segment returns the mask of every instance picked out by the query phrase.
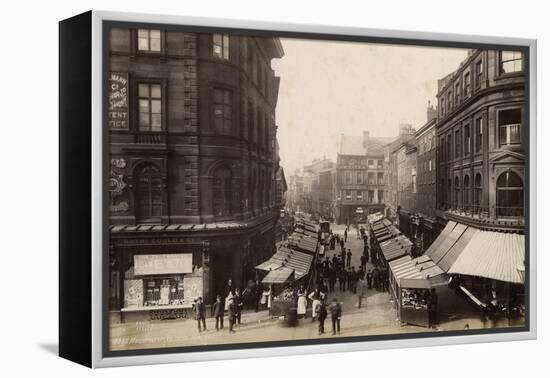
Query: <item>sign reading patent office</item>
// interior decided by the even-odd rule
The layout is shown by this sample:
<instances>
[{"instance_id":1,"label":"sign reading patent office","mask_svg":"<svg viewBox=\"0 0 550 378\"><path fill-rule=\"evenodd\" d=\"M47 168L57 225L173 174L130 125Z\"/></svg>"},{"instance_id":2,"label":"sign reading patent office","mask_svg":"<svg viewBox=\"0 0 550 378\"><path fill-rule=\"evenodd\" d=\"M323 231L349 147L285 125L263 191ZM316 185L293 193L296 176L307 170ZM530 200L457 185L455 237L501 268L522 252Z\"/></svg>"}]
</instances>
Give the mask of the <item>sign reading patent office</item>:
<instances>
[{"instance_id":1,"label":"sign reading patent office","mask_svg":"<svg viewBox=\"0 0 550 378\"><path fill-rule=\"evenodd\" d=\"M108 114L109 122L109 127L112 129L128 129L128 73L121 73L111 72L109 80L109 110Z\"/></svg>"}]
</instances>

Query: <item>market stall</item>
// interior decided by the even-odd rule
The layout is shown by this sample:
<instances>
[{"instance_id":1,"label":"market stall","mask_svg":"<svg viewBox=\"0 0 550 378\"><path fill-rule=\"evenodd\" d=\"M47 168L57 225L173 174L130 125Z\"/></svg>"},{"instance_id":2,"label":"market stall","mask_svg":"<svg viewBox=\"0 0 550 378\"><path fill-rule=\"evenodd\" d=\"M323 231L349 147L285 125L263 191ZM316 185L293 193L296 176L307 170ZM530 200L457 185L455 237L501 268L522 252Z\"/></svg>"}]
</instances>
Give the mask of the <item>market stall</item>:
<instances>
[{"instance_id":1,"label":"market stall","mask_svg":"<svg viewBox=\"0 0 550 378\"><path fill-rule=\"evenodd\" d=\"M294 293L294 288L302 284L307 288L309 280L311 267L315 255L298 251L282 246L281 246L273 256L268 260L255 268L268 273L262 279L262 284L271 286L272 294L273 298L271 306L270 315L275 317L280 316L285 316L289 309L296 306L296 299Z\"/></svg>"},{"instance_id":2,"label":"market stall","mask_svg":"<svg viewBox=\"0 0 550 378\"><path fill-rule=\"evenodd\" d=\"M410 324L425 327L429 327L429 299L431 287L429 280L423 279L401 279L399 287L399 316L402 323Z\"/></svg>"},{"instance_id":3,"label":"market stall","mask_svg":"<svg viewBox=\"0 0 550 378\"><path fill-rule=\"evenodd\" d=\"M297 307L297 298L295 292L295 282L292 270L285 268L280 268L275 271L269 272L267 276L261 282L265 284L270 284L273 296L269 313L271 317L285 317L293 310Z\"/></svg>"},{"instance_id":4,"label":"market stall","mask_svg":"<svg viewBox=\"0 0 550 378\"><path fill-rule=\"evenodd\" d=\"M446 274L427 256L423 256L413 259L407 255L389 262L390 271L389 280L390 292L395 301L398 314L401 323L410 324L428 327L429 323L428 301L430 294L430 290L438 286L447 285Z\"/></svg>"}]
</instances>

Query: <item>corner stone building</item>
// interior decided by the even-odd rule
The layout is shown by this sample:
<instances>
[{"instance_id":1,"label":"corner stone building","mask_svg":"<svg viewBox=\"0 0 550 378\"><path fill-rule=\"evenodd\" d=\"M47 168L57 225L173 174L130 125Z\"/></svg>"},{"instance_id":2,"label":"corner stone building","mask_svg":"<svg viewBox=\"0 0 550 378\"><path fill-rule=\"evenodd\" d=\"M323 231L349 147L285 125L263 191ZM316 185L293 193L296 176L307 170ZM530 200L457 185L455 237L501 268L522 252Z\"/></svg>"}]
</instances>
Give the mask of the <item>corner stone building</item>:
<instances>
[{"instance_id":1,"label":"corner stone building","mask_svg":"<svg viewBox=\"0 0 550 378\"><path fill-rule=\"evenodd\" d=\"M525 90L524 57L520 51L473 50L457 70L439 81L437 94L439 115L436 130L438 140L437 165L438 185L437 189L438 215L444 222L449 219L468 224L504 230L522 232L524 225L524 189L526 177L525 156L528 126L525 120Z\"/></svg>"},{"instance_id":2,"label":"corner stone building","mask_svg":"<svg viewBox=\"0 0 550 378\"><path fill-rule=\"evenodd\" d=\"M200 273L202 285L198 290L209 305L217 293L224 295L230 279L234 287L244 286L249 279L254 279L254 267L272 255L275 249L274 236L280 205L276 200L276 174L279 162L276 140L275 111L279 82L271 67L271 59L283 57L282 45L277 38L257 38L223 34L191 33L171 30L113 29L110 35L109 119L110 155L110 212L111 310L117 311L125 307L125 280L135 279L134 256L143 254L153 259L155 255L185 254L192 255L192 274ZM162 285L178 286L181 276L144 276L144 295Z\"/></svg>"}]
</instances>

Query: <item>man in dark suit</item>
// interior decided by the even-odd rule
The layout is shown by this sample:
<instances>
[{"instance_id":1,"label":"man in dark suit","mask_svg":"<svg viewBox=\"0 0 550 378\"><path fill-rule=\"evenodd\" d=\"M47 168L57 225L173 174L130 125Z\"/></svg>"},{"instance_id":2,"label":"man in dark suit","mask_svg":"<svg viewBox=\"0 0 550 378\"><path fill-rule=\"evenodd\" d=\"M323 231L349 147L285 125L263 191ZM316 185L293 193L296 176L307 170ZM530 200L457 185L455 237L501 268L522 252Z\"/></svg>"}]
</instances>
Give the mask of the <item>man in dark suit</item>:
<instances>
[{"instance_id":1,"label":"man in dark suit","mask_svg":"<svg viewBox=\"0 0 550 378\"><path fill-rule=\"evenodd\" d=\"M199 333L203 331L202 330L206 331L205 314L205 306L202 300L202 297L200 297L196 300L194 308L195 318L197 320ZM202 328L204 329L201 329L201 322L202 324Z\"/></svg>"},{"instance_id":2,"label":"man in dark suit","mask_svg":"<svg viewBox=\"0 0 550 378\"><path fill-rule=\"evenodd\" d=\"M236 306L236 324L241 324L241 315L244 303L243 301L243 297L239 288L237 288L235 292L234 301L234 302Z\"/></svg>"},{"instance_id":3,"label":"man in dark suit","mask_svg":"<svg viewBox=\"0 0 550 378\"><path fill-rule=\"evenodd\" d=\"M221 301L221 297L222 296L218 295L216 296L216 300L214 303L212 307L212 315L215 319L216 323L216 330L223 329L224 307L223 303Z\"/></svg>"},{"instance_id":4,"label":"man in dark suit","mask_svg":"<svg viewBox=\"0 0 550 378\"><path fill-rule=\"evenodd\" d=\"M319 307L316 309L317 317L318 315L319 327L318 331L319 335L320 335L324 333L324 323L327 316L327 311L324 299L321 299L319 304L317 306Z\"/></svg>"},{"instance_id":5,"label":"man in dark suit","mask_svg":"<svg viewBox=\"0 0 550 378\"><path fill-rule=\"evenodd\" d=\"M229 332L232 333L236 333L233 329L236 320L237 308L237 307L233 298L228 299L228 312L229 328Z\"/></svg>"},{"instance_id":6,"label":"man in dark suit","mask_svg":"<svg viewBox=\"0 0 550 378\"><path fill-rule=\"evenodd\" d=\"M330 307L331 318L332 322L332 328L333 332L332 335L335 335L337 331L339 335L340 333L340 321L342 313L341 305L338 303L337 298L333 298L332 303Z\"/></svg>"}]
</instances>

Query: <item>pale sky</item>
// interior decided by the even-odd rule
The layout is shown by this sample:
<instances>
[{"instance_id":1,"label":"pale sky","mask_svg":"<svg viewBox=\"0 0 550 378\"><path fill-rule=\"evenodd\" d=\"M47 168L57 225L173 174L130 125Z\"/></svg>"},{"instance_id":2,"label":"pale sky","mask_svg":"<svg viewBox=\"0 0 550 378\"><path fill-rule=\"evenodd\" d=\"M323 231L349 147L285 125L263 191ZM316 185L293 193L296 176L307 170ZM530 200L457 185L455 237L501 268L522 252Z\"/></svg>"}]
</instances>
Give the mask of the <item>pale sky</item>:
<instances>
[{"instance_id":1,"label":"pale sky","mask_svg":"<svg viewBox=\"0 0 550 378\"><path fill-rule=\"evenodd\" d=\"M397 136L399 122L411 123L417 129L426 123L426 110L429 99L434 104L437 91L437 81L456 69L467 56L467 49L414 47L394 45L290 39L282 39L285 56L281 59L274 59L271 64L281 81L276 113L281 162L287 178L297 169L311 162L314 158L326 156L335 159L340 134L361 135L363 130L369 130L371 136Z\"/></svg>"}]
</instances>

